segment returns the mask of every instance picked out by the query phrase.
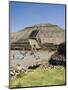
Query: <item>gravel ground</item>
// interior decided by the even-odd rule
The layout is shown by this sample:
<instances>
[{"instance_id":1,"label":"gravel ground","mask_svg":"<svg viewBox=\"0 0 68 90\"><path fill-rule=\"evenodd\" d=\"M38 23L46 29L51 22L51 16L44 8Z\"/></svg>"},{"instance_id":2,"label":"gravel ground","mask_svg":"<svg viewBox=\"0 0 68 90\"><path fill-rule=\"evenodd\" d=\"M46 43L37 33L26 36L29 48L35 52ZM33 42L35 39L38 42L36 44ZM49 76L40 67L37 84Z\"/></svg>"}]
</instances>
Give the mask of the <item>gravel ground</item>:
<instances>
[{"instance_id":1,"label":"gravel ground","mask_svg":"<svg viewBox=\"0 0 68 90\"><path fill-rule=\"evenodd\" d=\"M32 52L28 51L23 51L15 50L11 50L10 53L10 67L15 66L18 64L21 64L23 67L28 68L28 66L32 65L35 61L40 60L49 60L49 59L54 52L50 52L50 53L47 51L38 51L34 53L36 54L32 55L30 53Z\"/></svg>"}]
</instances>

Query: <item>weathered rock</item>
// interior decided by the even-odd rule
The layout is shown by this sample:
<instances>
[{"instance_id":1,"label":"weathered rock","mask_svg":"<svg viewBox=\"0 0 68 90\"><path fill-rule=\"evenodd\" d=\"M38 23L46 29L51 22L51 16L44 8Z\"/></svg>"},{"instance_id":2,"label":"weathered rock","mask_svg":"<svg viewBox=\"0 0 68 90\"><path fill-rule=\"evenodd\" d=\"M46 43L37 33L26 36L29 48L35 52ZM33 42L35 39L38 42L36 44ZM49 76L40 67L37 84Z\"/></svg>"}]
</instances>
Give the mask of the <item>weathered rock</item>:
<instances>
[{"instance_id":1,"label":"weathered rock","mask_svg":"<svg viewBox=\"0 0 68 90\"><path fill-rule=\"evenodd\" d=\"M61 65L65 66L65 59L63 55L59 55L58 53L54 53L56 54L52 55L50 60L49 61L50 64L55 65Z\"/></svg>"},{"instance_id":2,"label":"weathered rock","mask_svg":"<svg viewBox=\"0 0 68 90\"><path fill-rule=\"evenodd\" d=\"M66 66L66 57L65 59L66 55L66 48L65 50L66 46L65 48L65 43L61 43L58 47L57 52L52 55L49 61L50 64L55 65L59 65Z\"/></svg>"},{"instance_id":3,"label":"weathered rock","mask_svg":"<svg viewBox=\"0 0 68 90\"><path fill-rule=\"evenodd\" d=\"M58 47L58 53L61 54L63 54L66 58L66 46L65 42L63 43L61 43Z\"/></svg>"},{"instance_id":4,"label":"weathered rock","mask_svg":"<svg viewBox=\"0 0 68 90\"><path fill-rule=\"evenodd\" d=\"M20 73L25 73L26 71L26 69L19 64L18 63L15 67L11 67L10 73L11 79L14 79L16 76L22 74Z\"/></svg>"},{"instance_id":5,"label":"weathered rock","mask_svg":"<svg viewBox=\"0 0 68 90\"><path fill-rule=\"evenodd\" d=\"M24 72L27 70L19 64L17 64L15 68L15 72L19 73Z\"/></svg>"},{"instance_id":6,"label":"weathered rock","mask_svg":"<svg viewBox=\"0 0 68 90\"><path fill-rule=\"evenodd\" d=\"M35 65L29 66L28 69L35 69L39 67L40 67L41 64L37 64Z\"/></svg>"}]
</instances>

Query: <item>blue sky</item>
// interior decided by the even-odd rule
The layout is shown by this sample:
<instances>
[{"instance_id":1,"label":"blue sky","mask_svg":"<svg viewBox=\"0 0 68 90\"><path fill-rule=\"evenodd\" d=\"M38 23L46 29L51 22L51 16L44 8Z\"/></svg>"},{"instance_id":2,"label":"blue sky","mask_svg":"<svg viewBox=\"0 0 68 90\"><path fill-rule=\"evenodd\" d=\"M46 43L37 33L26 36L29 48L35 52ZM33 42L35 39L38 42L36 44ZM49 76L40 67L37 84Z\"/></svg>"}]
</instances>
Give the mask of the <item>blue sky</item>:
<instances>
[{"instance_id":1,"label":"blue sky","mask_svg":"<svg viewBox=\"0 0 68 90\"><path fill-rule=\"evenodd\" d=\"M64 5L60 5L46 4L31 3L24 3L14 2L10 2L10 29L13 33L14 32L18 31L26 27L31 26L35 24L48 23L55 24L59 26L60 26L60 27L65 29L65 6Z\"/></svg>"}]
</instances>

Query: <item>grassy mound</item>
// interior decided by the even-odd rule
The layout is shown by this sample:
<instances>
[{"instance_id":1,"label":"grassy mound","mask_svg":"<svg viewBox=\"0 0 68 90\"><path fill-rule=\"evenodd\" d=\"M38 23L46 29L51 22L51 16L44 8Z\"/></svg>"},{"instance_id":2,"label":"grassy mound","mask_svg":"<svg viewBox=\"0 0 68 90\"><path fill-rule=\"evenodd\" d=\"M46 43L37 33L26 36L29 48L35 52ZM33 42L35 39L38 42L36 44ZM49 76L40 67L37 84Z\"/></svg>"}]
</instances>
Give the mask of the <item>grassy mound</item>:
<instances>
[{"instance_id":1,"label":"grassy mound","mask_svg":"<svg viewBox=\"0 0 68 90\"><path fill-rule=\"evenodd\" d=\"M27 72L26 74L22 74L19 76L18 76L14 79L10 81L10 88L24 87L28 87L37 86L42 86L55 85L64 85L65 83L65 69L62 67L57 67L59 68L54 68L50 69L52 68L42 69L38 69L34 70L31 72Z\"/></svg>"}]
</instances>

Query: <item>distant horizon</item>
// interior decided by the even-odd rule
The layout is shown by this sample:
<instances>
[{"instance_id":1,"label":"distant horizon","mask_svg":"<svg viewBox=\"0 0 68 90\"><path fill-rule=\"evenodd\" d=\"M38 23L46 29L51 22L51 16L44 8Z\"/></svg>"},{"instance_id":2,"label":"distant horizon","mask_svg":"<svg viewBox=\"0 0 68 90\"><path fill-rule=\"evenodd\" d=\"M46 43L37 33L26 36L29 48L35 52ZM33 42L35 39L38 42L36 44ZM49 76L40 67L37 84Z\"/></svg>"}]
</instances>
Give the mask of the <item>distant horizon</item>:
<instances>
[{"instance_id":1,"label":"distant horizon","mask_svg":"<svg viewBox=\"0 0 68 90\"><path fill-rule=\"evenodd\" d=\"M61 4L62 5L56 4L51 4L43 3L45 4L39 3L33 3L29 2L31 3L26 2L22 2L20 3L16 1L10 1L10 9L9 7L10 11L10 31L12 32L16 32L21 30L27 27L34 26L32 25L39 24L49 24L47 23L51 24L56 25L65 30L65 5Z\"/></svg>"}]
</instances>

